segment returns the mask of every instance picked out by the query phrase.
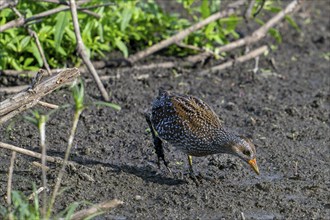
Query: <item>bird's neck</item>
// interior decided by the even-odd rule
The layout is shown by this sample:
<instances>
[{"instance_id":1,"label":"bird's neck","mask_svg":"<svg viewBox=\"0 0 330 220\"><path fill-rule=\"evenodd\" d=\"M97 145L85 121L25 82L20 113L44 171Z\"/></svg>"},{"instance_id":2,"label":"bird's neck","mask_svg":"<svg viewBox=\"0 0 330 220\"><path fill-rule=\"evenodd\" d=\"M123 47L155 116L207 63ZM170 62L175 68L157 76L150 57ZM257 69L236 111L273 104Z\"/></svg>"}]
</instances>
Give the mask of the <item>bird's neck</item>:
<instances>
[{"instance_id":1,"label":"bird's neck","mask_svg":"<svg viewBox=\"0 0 330 220\"><path fill-rule=\"evenodd\" d=\"M227 129L222 128L217 131L217 132L215 143L218 147L219 151L219 153L227 153L232 154L233 152L232 147L235 143L239 143L239 139L238 135L231 131Z\"/></svg>"}]
</instances>

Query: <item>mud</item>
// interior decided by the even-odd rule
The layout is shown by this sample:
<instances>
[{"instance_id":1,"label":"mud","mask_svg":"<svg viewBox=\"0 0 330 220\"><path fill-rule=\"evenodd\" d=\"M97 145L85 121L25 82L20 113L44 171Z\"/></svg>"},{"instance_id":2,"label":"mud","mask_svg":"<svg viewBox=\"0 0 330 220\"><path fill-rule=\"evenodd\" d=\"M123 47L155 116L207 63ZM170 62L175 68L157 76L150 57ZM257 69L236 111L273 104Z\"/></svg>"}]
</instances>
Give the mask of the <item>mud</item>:
<instances>
[{"instance_id":1,"label":"mud","mask_svg":"<svg viewBox=\"0 0 330 220\"><path fill-rule=\"evenodd\" d=\"M302 31L298 32L286 24L281 25L283 43L266 57L260 57L259 70L255 75L252 71L255 65L253 61L238 65L231 69L207 76L198 76L199 69L184 69L140 71L120 72L108 69L106 73L114 77L104 84L111 95L112 102L120 104L123 109L118 112L109 108L92 106L84 111L80 120L70 159L82 165L67 169L62 187L66 189L57 199L55 207L57 211L62 210L75 201L86 201L96 203L115 198L125 201L123 205L96 219L242 219L242 215L247 219L329 219L330 211L329 145L330 141L330 66L329 62L330 40L330 4L326 1L318 1L311 9L294 16ZM258 160L261 176L256 176L250 168L238 159L227 155L218 155L194 159L194 170L213 179L202 179L199 187L188 178L186 156L165 143L165 152L173 174L169 173L164 166L158 169L150 135L147 131L148 126L143 117L143 112L148 109L160 86L164 86L180 93L188 93L201 98L214 108L226 125L246 135L251 135L257 147ZM73 113L71 109L57 111L50 119L46 128L48 151L50 156L63 156L65 150ZM32 150L39 151L38 142L38 133L35 127L17 116L12 123L7 123L0 128L1 141ZM17 155L13 180L13 189L22 191L27 195L32 192L32 182L41 187L41 170L31 164L35 160L30 157ZM11 155L9 151L0 149L0 194L2 198L0 204L5 205L8 167ZM58 104L72 103L68 89L61 89L46 97L45 101ZM86 102L90 103L99 99L99 94L94 84L88 82L87 87ZM51 170L47 175L50 186L54 185L55 178L60 167L49 163ZM1 78L1 86L22 84L26 83L26 79L18 80ZM159 62L174 58L152 57L146 62ZM267 61L272 58L276 62L276 70ZM275 44L272 39L268 38L263 43ZM0 94L1 101L10 95ZM148 77L138 79L143 74ZM46 112L44 108L37 109Z\"/></svg>"}]
</instances>

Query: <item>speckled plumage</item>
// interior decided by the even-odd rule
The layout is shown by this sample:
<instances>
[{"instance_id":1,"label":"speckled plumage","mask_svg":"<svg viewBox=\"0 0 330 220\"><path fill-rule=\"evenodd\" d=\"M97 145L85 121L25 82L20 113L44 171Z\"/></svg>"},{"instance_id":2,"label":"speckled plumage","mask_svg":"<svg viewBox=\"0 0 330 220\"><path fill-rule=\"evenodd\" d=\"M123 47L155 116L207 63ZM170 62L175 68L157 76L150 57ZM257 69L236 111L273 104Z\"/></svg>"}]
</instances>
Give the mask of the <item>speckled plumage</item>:
<instances>
[{"instance_id":1,"label":"speckled plumage","mask_svg":"<svg viewBox=\"0 0 330 220\"><path fill-rule=\"evenodd\" d=\"M256 155L254 146L251 141L228 130L223 125L214 111L204 102L196 97L168 92L169 91L160 90L158 97L153 101L150 118L147 118L149 126L157 132L159 138L165 140L183 152L190 156L204 156L212 154L225 153L233 154L239 157L249 163L257 173L259 173L255 159ZM161 144L157 147L155 142L156 151L161 148ZM153 133L154 139L156 138L156 134ZM253 159L255 165L251 165Z\"/></svg>"},{"instance_id":2,"label":"speckled plumage","mask_svg":"<svg viewBox=\"0 0 330 220\"><path fill-rule=\"evenodd\" d=\"M192 96L189 96L177 94L172 94L163 90L153 103L152 108L151 121L160 138L167 141L177 148L190 155L195 156L203 156L218 153L224 153L222 149L215 148L216 142L225 142L227 137L223 135L225 132L219 118L209 106L201 100Z\"/></svg>"}]
</instances>

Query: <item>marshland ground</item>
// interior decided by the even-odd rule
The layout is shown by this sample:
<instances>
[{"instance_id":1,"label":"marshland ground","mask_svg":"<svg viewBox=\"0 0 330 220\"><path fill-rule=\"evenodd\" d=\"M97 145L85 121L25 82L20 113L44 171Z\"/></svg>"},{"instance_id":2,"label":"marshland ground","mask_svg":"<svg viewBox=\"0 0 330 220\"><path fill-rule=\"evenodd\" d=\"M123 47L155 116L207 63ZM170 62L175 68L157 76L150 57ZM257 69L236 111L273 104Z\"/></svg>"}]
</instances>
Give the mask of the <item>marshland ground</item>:
<instances>
[{"instance_id":1,"label":"marshland ground","mask_svg":"<svg viewBox=\"0 0 330 220\"><path fill-rule=\"evenodd\" d=\"M319 0L307 11L295 14L295 18L301 30L297 31L286 23L279 26L284 41L278 45L270 38L261 42L277 45L277 49L270 52L267 57L260 57L259 70L256 74L252 72L254 65L253 61L237 65L233 68L205 76L198 76L199 69L163 69L122 71L107 69L104 73L114 76L104 83L111 96L111 101L120 105L123 109L118 112L110 108L102 107L90 107L82 113L70 159L82 165L72 169L67 169L62 186L66 190L57 198L55 209L62 210L75 201L86 201L96 203L115 198L125 201L123 205L96 219L240 219L244 215L246 219L328 219L330 215L330 165L329 151L330 139L330 1ZM256 176L251 169L236 158L226 155L218 155L194 159L194 170L212 178L213 181L202 179L199 187L188 178L186 156L165 143L165 153L173 173L168 173L164 166L158 169L151 136L147 131L148 126L144 119L143 112L148 109L160 86L164 86L178 93L188 93L201 98L211 106L227 126L247 135L251 135L257 147L258 161L261 176ZM52 156L63 156L66 146L73 114L72 109L66 108L52 115L46 127L48 154ZM39 137L36 128L21 117L16 117L13 121L0 127L1 141L39 152ZM21 191L27 195L32 192L32 182L41 187L41 170L31 164L36 160L28 156L18 155L15 163L13 181L13 189ZM4 205L7 185L7 176L11 153L0 148L0 204ZM47 96L44 100L51 103L60 104L72 103L70 92L66 87ZM99 93L94 83L86 83L86 102L90 103L100 99ZM29 79L5 78L0 75L0 86L11 86L29 83ZM49 164L51 169L47 175L49 186L53 186L60 166ZM158 56L148 57L144 62L148 63L176 59ZM4 100L11 95L0 94L0 100ZM275 61L276 69L267 61L271 59ZM40 111L48 112L45 108L37 107Z\"/></svg>"}]
</instances>

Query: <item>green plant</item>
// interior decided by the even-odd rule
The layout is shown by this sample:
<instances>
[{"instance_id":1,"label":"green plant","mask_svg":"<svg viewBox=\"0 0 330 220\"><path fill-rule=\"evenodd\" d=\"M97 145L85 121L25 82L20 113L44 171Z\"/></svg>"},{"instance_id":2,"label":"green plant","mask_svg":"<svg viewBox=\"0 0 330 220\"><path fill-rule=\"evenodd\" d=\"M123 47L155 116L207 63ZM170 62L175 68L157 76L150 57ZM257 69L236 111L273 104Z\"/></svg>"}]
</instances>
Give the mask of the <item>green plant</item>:
<instances>
[{"instance_id":1,"label":"green plant","mask_svg":"<svg viewBox=\"0 0 330 220\"><path fill-rule=\"evenodd\" d=\"M279 2L271 0L257 0L253 8L252 13L253 15L260 12L260 16L258 13L258 16L254 18L254 21L259 24L262 25L264 24L264 21L258 17L264 17L265 12L277 13L281 11L281 2ZM275 28L270 28L268 32L278 43L282 43L282 38L281 34L279 30ZM285 20L294 28L298 31L300 31L299 27L293 19L293 18L289 16L285 16ZM262 7L261 11L260 7Z\"/></svg>"},{"instance_id":2,"label":"green plant","mask_svg":"<svg viewBox=\"0 0 330 220\"><path fill-rule=\"evenodd\" d=\"M85 93L84 86L84 85L81 80L78 84L77 81L71 88L73 100L74 100L74 112L72 125L70 135L68 141L67 149L66 149L63 163L60 171L57 177L57 179L49 204L46 216L47 219L49 219L52 213L52 209L58 193L65 169L68 162L76 131L80 116L85 108L87 107L84 102ZM103 102L99 103L105 105L109 104L110 107L114 107L120 110L115 104ZM73 213L72 209L69 209L69 213Z\"/></svg>"},{"instance_id":3,"label":"green plant","mask_svg":"<svg viewBox=\"0 0 330 220\"><path fill-rule=\"evenodd\" d=\"M93 10L101 17L99 19L89 15L79 12L78 15L82 38L90 56L95 59L103 58L106 52L110 52L116 50L120 50L126 58L134 47L137 50L149 46L173 33L173 28L177 29L187 23L184 19L180 19L176 16L171 16L163 13L159 7L152 1L143 2L138 0L128 1L116 0L111 5L99 7ZM46 55L46 57L51 67L65 66L68 61L72 63L79 64L80 61L75 54L76 44L75 34L74 34L70 11L64 11L57 14L44 18L39 22L29 24L32 29L37 33ZM33 38L30 37L24 27L20 27L7 30L0 34L0 69L35 70L42 67L43 63ZM40 12L54 8L56 4L26 0L20 0L17 9L28 18ZM0 26L17 18L11 9L5 9L0 12ZM103 1L93 0L83 6L99 5Z\"/></svg>"},{"instance_id":4,"label":"green plant","mask_svg":"<svg viewBox=\"0 0 330 220\"><path fill-rule=\"evenodd\" d=\"M0 206L0 219L31 219L36 220L40 219L61 218L70 219L78 206L82 203L88 203L86 202L75 202L70 205L64 210L58 213L53 213L53 206L56 200L56 197L59 191L60 184L67 164L74 138L80 116L84 109L85 109L91 105L103 106L110 107L116 110L121 110L120 106L113 103L99 101L90 104L86 104L84 99L85 97L85 90L82 81L80 80L71 87L72 96L74 101L74 108L73 123L70 134L64 160L62 164L62 168L57 177L57 181L50 201L47 197L46 191L44 191L42 202L43 200L42 211L39 206L39 199L34 186L33 187L33 203L30 202L28 198L24 196L21 192L16 191L12 191L12 203L8 207ZM37 126L40 137L40 144L42 151L42 164L45 168L46 147L45 145L46 133L45 135L46 122L55 111L72 106L73 105L66 104L59 108L51 111L47 114L42 114L38 111L34 110L30 116L24 116L25 120ZM43 186L46 187L46 173L43 167ZM92 213L92 217L102 214L103 212Z\"/></svg>"},{"instance_id":5,"label":"green plant","mask_svg":"<svg viewBox=\"0 0 330 220\"><path fill-rule=\"evenodd\" d=\"M10 208L6 209L5 207L0 206L0 216L5 219L27 219L36 220L40 219L39 203L38 199L38 195L36 194L35 185L33 185L33 187L35 195L32 204L29 200L24 194L18 191L12 191L12 204L10 204Z\"/></svg>"},{"instance_id":6,"label":"green plant","mask_svg":"<svg viewBox=\"0 0 330 220\"><path fill-rule=\"evenodd\" d=\"M10 220L40 220L46 218L40 217L43 215L40 211L38 194L36 191L35 185L33 185L33 194L29 197L25 196L22 192L18 191L12 191L12 203L10 208L5 208L7 207L0 206L0 215L1 219ZM85 203L90 204L86 202L75 202L71 204L65 209L61 212L57 214L55 219L59 219L61 218L66 219L70 219L76 209L80 204Z\"/></svg>"},{"instance_id":7,"label":"green plant","mask_svg":"<svg viewBox=\"0 0 330 220\"><path fill-rule=\"evenodd\" d=\"M100 19L79 11L78 16L82 37L89 56L94 59L102 59L107 53L117 50L121 51L124 57L128 57L132 53L157 43L222 9L222 0L213 1L205 0L200 1L190 0L177 0L193 19L193 22L176 14L168 14L163 11L154 0L132 0L128 1L116 0L109 5L98 7L92 10L100 16ZM51 67L62 67L70 63L79 65L81 61L75 53L76 47L76 41L70 11L64 11L44 18L39 22L32 22L28 24L38 35L48 61ZM42 67L43 63L33 38L30 37L24 27L8 29L0 34L0 69L36 70ZM226 44L233 39L240 38L236 28L243 21L242 17L234 15L211 23L199 30L191 34L181 42L185 44L216 52L216 46ZM28 18L38 13L57 7L57 4L28 0L20 0L17 9ZM261 25L264 23L265 12L277 13L281 8L281 2L269 0L256 0L251 14L255 14L262 6L262 10L254 20ZM170 55L181 56L197 53L197 51L172 45L165 52ZM17 18L11 9L0 10L0 26ZM280 32L273 27L269 32L277 41L281 42ZM86 4L81 5L81 7L99 5L105 1L92 0ZM286 19L294 28L299 29L293 19L287 15Z\"/></svg>"}]
</instances>

